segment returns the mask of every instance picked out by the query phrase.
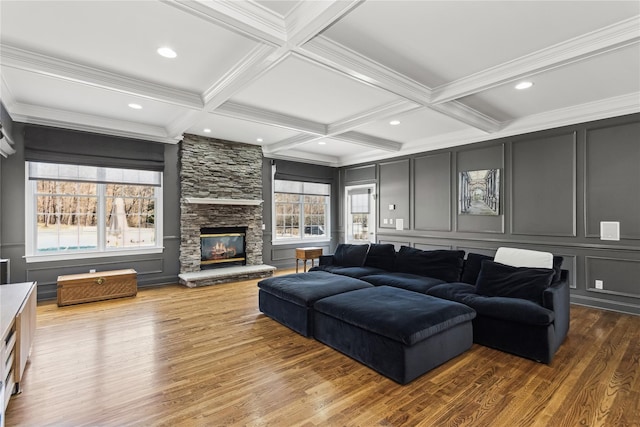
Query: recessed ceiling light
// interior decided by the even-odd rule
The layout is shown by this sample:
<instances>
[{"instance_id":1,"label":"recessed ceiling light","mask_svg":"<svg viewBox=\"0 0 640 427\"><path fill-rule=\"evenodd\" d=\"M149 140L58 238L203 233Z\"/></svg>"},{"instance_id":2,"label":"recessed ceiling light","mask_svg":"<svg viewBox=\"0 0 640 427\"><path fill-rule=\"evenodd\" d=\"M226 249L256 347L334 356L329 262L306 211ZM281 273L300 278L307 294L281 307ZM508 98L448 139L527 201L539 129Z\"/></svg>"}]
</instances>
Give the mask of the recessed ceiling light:
<instances>
[{"instance_id":1,"label":"recessed ceiling light","mask_svg":"<svg viewBox=\"0 0 640 427\"><path fill-rule=\"evenodd\" d=\"M398 120L393 120L389 122L390 125L395 126L400 124L401 122Z\"/></svg>"},{"instance_id":2,"label":"recessed ceiling light","mask_svg":"<svg viewBox=\"0 0 640 427\"><path fill-rule=\"evenodd\" d=\"M157 49L157 53L163 57L172 59L177 57L177 53L172 49L169 47L162 47Z\"/></svg>"},{"instance_id":3,"label":"recessed ceiling light","mask_svg":"<svg viewBox=\"0 0 640 427\"><path fill-rule=\"evenodd\" d=\"M133 109L139 110L143 108L141 105L134 103L129 103L128 106Z\"/></svg>"},{"instance_id":4,"label":"recessed ceiling light","mask_svg":"<svg viewBox=\"0 0 640 427\"><path fill-rule=\"evenodd\" d=\"M258 142L263 142L263 138L260 138L260 137L255 140Z\"/></svg>"},{"instance_id":5,"label":"recessed ceiling light","mask_svg":"<svg viewBox=\"0 0 640 427\"><path fill-rule=\"evenodd\" d=\"M320 145L326 145L326 142L325 141L321 141L317 143Z\"/></svg>"},{"instance_id":6,"label":"recessed ceiling light","mask_svg":"<svg viewBox=\"0 0 640 427\"><path fill-rule=\"evenodd\" d=\"M529 81L525 81L518 83L515 87L516 89L521 90L527 89L533 86L533 83Z\"/></svg>"},{"instance_id":7,"label":"recessed ceiling light","mask_svg":"<svg viewBox=\"0 0 640 427\"><path fill-rule=\"evenodd\" d=\"M208 133L212 132L211 131L211 129L207 128L203 129L203 132Z\"/></svg>"}]
</instances>

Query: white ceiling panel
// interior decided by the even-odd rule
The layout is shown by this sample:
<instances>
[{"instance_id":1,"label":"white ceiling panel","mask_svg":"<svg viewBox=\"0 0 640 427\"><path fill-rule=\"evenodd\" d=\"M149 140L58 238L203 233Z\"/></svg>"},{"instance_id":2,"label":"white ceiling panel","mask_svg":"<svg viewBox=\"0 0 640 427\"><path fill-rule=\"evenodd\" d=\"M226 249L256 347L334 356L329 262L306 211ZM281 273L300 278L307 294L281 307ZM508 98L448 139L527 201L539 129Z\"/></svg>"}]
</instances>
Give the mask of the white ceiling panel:
<instances>
[{"instance_id":1,"label":"white ceiling panel","mask_svg":"<svg viewBox=\"0 0 640 427\"><path fill-rule=\"evenodd\" d=\"M365 134L405 143L420 139L462 130L469 128L460 122L442 114L427 108L412 111L358 127L357 131ZM391 125L390 122L394 120L400 121L399 125Z\"/></svg>"},{"instance_id":2,"label":"white ceiling panel","mask_svg":"<svg viewBox=\"0 0 640 427\"><path fill-rule=\"evenodd\" d=\"M398 99L397 97L387 92L364 84L295 56L289 56L260 79L232 97L232 101L319 123L328 124Z\"/></svg>"},{"instance_id":3,"label":"white ceiling panel","mask_svg":"<svg viewBox=\"0 0 640 427\"><path fill-rule=\"evenodd\" d=\"M206 117L188 129L185 132L202 136L214 137L220 139L257 145L268 145L297 135L297 132L279 127L267 125L215 114L208 114ZM208 129L212 132L205 132L204 129ZM262 142L257 140L262 138Z\"/></svg>"},{"instance_id":4,"label":"white ceiling panel","mask_svg":"<svg viewBox=\"0 0 640 427\"><path fill-rule=\"evenodd\" d=\"M0 101L14 120L175 144L186 132L218 139L261 145L265 156L336 166L362 163L610 117L640 112L640 1L547 1L325 0L321 1L243 0L16 1L0 0ZM513 91L513 84L524 77L536 83L529 91ZM178 52L175 59L162 58L155 49L166 45ZM140 111L126 107L131 102L144 106ZM392 119L401 120L399 126L389 126Z\"/></svg>"},{"instance_id":5,"label":"white ceiling panel","mask_svg":"<svg viewBox=\"0 0 640 427\"><path fill-rule=\"evenodd\" d=\"M325 32L326 36L360 53L429 87L434 87L472 74L622 20L639 12L638 2L617 1L368 1Z\"/></svg>"},{"instance_id":6,"label":"white ceiling panel","mask_svg":"<svg viewBox=\"0 0 640 427\"><path fill-rule=\"evenodd\" d=\"M535 84L532 88L524 90L516 90L513 83L503 85L472 96L460 99L463 103L503 121L507 121L545 112L598 101L640 91L640 44L635 44L626 48L600 55L540 74L524 78Z\"/></svg>"},{"instance_id":7,"label":"white ceiling panel","mask_svg":"<svg viewBox=\"0 0 640 427\"><path fill-rule=\"evenodd\" d=\"M255 46L254 42L224 27L212 25L207 21L157 1L3 1L1 17L2 43L7 44L73 62L151 82L200 93L207 89L245 56ZM175 59L162 58L156 51L161 46L169 46L179 54Z\"/></svg>"}]
</instances>

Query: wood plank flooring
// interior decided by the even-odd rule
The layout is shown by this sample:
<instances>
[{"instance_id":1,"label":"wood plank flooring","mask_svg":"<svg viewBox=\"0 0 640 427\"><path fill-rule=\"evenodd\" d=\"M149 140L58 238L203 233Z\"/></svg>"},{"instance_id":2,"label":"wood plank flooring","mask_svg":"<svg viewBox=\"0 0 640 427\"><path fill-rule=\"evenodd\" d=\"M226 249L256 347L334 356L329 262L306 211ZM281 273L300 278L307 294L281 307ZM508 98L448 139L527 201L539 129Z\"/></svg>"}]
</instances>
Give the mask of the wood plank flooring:
<instances>
[{"instance_id":1,"label":"wood plank flooring","mask_svg":"<svg viewBox=\"0 0 640 427\"><path fill-rule=\"evenodd\" d=\"M23 383L23 393L11 399L6 416L6 426L98 426L236 426L640 426L640 317L572 306L570 333L551 365L544 365L475 344L469 351L403 387L318 342L303 337L259 313L256 280L191 289L177 285L139 290L138 297L58 308L54 302L39 304L35 344Z\"/></svg>"}]
</instances>

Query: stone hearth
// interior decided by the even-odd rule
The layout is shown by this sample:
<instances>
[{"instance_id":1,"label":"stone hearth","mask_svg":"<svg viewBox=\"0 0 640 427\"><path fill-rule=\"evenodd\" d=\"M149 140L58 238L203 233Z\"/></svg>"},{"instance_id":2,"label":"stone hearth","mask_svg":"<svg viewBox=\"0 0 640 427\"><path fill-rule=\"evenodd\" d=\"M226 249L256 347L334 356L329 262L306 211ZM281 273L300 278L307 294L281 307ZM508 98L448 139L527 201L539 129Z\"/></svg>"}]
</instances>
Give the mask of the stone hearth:
<instances>
[{"instance_id":1,"label":"stone hearth","mask_svg":"<svg viewBox=\"0 0 640 427\"><path fill-rule=\"evenodd\" d=\"M188 286L201 286L239 280L271 276L275 267L262 265L263 236L262 231L262 153L259 146L224 141L187 134L181 144L180 152L181 210L180 282ZM224 267L200 271L200 229L209 227L246 227L246 266Z\"/></svg>"}]
</instances>

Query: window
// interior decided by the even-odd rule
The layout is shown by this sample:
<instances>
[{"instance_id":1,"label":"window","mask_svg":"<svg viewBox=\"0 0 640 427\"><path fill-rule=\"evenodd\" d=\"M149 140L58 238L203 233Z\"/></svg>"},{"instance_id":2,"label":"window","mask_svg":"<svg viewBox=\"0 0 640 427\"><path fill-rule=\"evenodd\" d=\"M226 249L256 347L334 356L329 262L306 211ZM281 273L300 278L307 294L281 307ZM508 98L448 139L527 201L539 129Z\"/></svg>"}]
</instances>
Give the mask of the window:
<instances>
[{"instance_id":1,"label":"window","mask_svg":"<svg viewBox=\"0 0 640 427\"><path fill-rule=\"evenodd\" d=\"M85 256L113 256L122 253L158 251L162 250L162 174L158 172L126 169L34 162L27 162L26 199L27 261L66 259Z\"/></svg>"},{"instance_id":2,"label":"window","mask_svg":"<svg viewBox=\"0 0 640 427\"><path fill-rule=\"evenodd\" d=\"M275 241L322 240L328 239L329 235L330 188L328 184L281 180L275 179L274 184L274 217Z\"/></svg>"}]
</instances>

